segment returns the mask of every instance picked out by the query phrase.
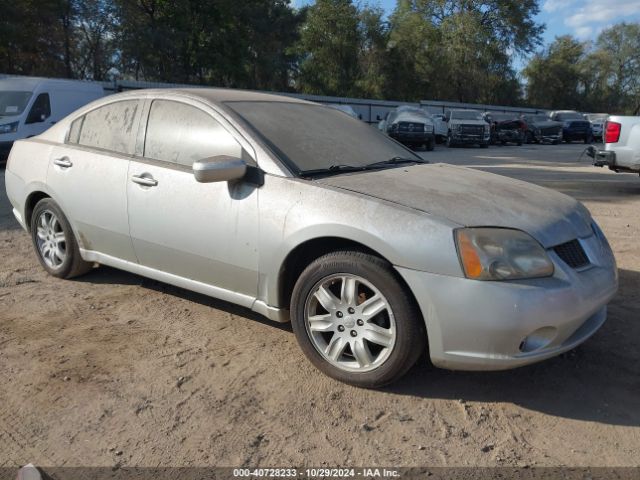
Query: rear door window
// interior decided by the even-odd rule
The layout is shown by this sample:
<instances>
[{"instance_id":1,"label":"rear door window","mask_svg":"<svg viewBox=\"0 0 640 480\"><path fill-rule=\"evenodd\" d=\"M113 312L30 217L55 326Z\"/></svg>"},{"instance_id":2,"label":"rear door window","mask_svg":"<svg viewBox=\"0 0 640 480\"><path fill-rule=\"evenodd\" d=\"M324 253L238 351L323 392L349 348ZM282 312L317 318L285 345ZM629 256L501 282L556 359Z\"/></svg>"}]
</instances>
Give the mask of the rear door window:
<instances>
[{"instance_id":1,"label":"rear door window","mask_svg":"<svg viewBox=\"0 0 640 480\"><path fill-rule=\"evenodd\" d=\"M154 100L151 106L148 119L144 149L144 154L146 158L164 161L190 167L196 161L217 155L242 156L241 146L227 130L211 116L197 107L179 102L167 100Z\"/></svg>"},{"instance_id":2,"label":"rear door window","mask_svg":"<svg viewBox=\"0 0 640 480\"><path fill-rule=\"evenodd\" d=\"M93 110L72 123L68 143L76 143L83 146L101 149L124 154L132 154L134 149L137 121L141 103L137 100L126 100L111 103Z\"/></svg>"}]
</instances>

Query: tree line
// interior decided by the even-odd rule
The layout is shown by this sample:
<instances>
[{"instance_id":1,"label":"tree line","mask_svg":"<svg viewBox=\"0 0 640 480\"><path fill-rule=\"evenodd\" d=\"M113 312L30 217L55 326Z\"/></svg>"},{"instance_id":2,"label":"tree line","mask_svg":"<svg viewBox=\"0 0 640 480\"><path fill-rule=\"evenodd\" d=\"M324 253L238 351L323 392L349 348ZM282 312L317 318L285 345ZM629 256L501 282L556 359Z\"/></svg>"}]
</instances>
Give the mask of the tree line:
<instances>
[{"instance_id":1,"label":"tree line","mask_svg":"<svg viewBox=\"0 0 640 480\"><path fill-rule=\"evenodd\" d=\"M381 8L349 0L316 0L312 5L297 9L287 0L20 0L0 0L0 73L102 80L129 79L406 101L429 99L508 105L529 105L544 108L578 108L583 110L629 113L640 108L640 29L638 24L618 24L603 31L592 46L570 37L560 37L541 51L544 26L534 20L540 9L538 0L398 0L395 9L387 17ZM513 64L530 59L520 76Z\"/></svg>"}]
</instances>

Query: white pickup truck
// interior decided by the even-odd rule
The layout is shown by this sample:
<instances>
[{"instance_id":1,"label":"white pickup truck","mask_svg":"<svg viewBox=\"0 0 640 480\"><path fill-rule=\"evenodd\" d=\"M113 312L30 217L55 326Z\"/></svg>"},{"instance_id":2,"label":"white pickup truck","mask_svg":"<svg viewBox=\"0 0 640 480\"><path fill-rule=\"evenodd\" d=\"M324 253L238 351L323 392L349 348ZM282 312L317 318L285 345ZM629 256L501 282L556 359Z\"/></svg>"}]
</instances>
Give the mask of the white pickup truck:
<instances>
[{"instance_id":1,"label":"white pickup truck","mask_svg":"<svg viewBox=\"0 0 640 480\"><path fill-rule=\"evenodd\" d=\"M599 150L594 146L588 147L587 154L594 159L594 165L601 167L608 166L608 168L616 172L640 173L640 116L620 116L615 115L609 116L604 126L603 140L605 145L604 150Z\"/></svg>"}]
</instances>

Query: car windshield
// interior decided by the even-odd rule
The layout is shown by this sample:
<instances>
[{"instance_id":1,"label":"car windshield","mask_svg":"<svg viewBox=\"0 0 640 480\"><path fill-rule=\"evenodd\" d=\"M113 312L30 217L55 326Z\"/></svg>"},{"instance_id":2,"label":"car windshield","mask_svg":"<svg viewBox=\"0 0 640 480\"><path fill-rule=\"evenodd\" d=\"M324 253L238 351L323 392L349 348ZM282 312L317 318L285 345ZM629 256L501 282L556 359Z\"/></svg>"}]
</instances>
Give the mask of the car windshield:
<instances>
[{"instance_id":1,"label":"car windshield","mask_svg":"<svg viewBox=\"0 0 640 480\"><path fill-rule=\"evenodd\" d=\"M566 113L561 113L557 115L557 119L561 121L568 120L584 120L584 117L580 114L576 112L570 112Z\"/></svg>"},{"instance_id":2,"label":"car windshield","mask_svg":"<svg viewBox=\"0 0 640 480\"><path fill-rule=\"evenodd\" d=\"M32 92L26 91L6 91L0 90L0 117L5 116L13 116L21 114L25 109L30 98L31 98Z\"/></svg>"},{"instance_id":3,"label":"car windshield","mask_svg":"<svg viewBox=\"0 0 640 480\"><path fill-rule=\"evenodd\" d=\"M466 111L452 111L451 117L455 119L470 120L483 120L481 112L476 111L472 110Z\"/></svg>"},{"instance_id":4,"label":"car windshield","mask_svg":"<svg viewBox=\"0 0 640 480\"><path fill-rule=\"evenodd\" d=\"M398 143L390 139L375 128L348 116L339 111L312 104L281 102L241 102L227 102L226 105L238 114L287 165L296 174L306 171L325 169L338 166L361 167L377 162L384 162L400 157L422 162L423 160Z\"/></svg>"},{"instance_id":5,"label":"car windshield","mask_svg":"<svg viewBox=\"0 0 640 480\"><path fill-rule=\"evenodd\" d=\"M533 116L530 116L526 117L526 120L530 122L544 122L549 121L549 117L548 117L545 115L537 115Z\"/></svg>"}]
</instances>

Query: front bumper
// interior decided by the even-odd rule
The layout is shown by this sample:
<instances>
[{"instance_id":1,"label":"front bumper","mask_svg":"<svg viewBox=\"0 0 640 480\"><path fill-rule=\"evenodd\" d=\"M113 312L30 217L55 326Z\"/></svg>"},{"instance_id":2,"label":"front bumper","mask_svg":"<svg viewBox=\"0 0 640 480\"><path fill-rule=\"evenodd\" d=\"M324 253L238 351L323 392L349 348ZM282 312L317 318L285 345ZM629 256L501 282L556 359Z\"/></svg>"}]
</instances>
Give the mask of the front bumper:
<instances>
[{"instance_id":1,"label":"front bumper","mask_svg":"<svg viewBox=\"0 0 640 480\"><path fill-rule=\"evenodd\" d=\"M561 129L559 132L554 134L538 132L534 133L534 137L537 142L543 143L548 142L548 143L561 142L563 139L563 135Z\"/></svg>"},{"instance_id":2,"label":"front bumper","mask_svg":"<svg viewBox=\"0 0 640 480\"><path fill-rule=\"evenodd\" d=\"M597 331L606 319L606 306L617 291L617 271L612 254L597 255L602 246L595 236L580 240L592 263L586 270L572 270L550 251L549 255L557 268L553 277L518 281L499 282L495 281L479 281L458 277L440 275L402 268L397 269L416 297L426 323L431 361L438 367L463 370L499 370L517 367L547 359L576 347Z\"/></svg>"},{"instance_id":3,"label":"front bumper","mask_svg":"<svg viewBox=\"0 0 640 480\"><path fill-rule=\"evenodd\" d=\"M0 142L0 161L4 161L8 158L9 154L14 142L12 141L3 141L5 142Z\"/></svg>"},{"instance_id":4,"label":"front bumper","mask_svg":"<svg viewBox=\"0 0 640 480\"><path fill-rule=\"evenodd\" d=\"M563 128L563 138L566 140L582 140L586 138L591 138L592 134L590 130L580 129L573 129Z\"/></svg>"},{"instance_id":5,"label":"front bumper","mask_svg":"<svg viewBox=\"0 0 640 480\"><path fill-rule=\"evenodd\" d=\"M404 144L417 144L428 143L436 137L433 133L425 132L412 132L396 131L388 133L390 137Z\"/></svg>"},{"instance_id":6,"label":"front bumper","mask_svg":"<svg viewBox=\"0 0 640 480\"><path fill-rule=\"evenodd\" d=\"M452 132L451 137L452 141L457 144L490 144L490 133L482 134L469 134L454 132Z\"/></svg>"},{"instance_id":7,"label":"front bumper","mask_svg":"<svg viewBox=\"0 0 640 480\"><path fill-rule=\"evenodd\" d=\"M521 131L513 130L503 130L501 131L497 131L496 137L498 142L519 143L523 143L524 137Z\"/></svg>"}]
</instances>

